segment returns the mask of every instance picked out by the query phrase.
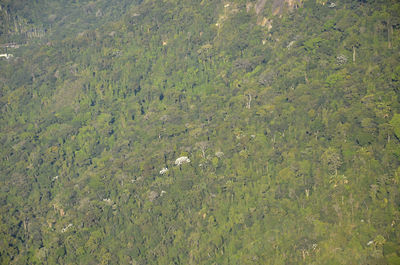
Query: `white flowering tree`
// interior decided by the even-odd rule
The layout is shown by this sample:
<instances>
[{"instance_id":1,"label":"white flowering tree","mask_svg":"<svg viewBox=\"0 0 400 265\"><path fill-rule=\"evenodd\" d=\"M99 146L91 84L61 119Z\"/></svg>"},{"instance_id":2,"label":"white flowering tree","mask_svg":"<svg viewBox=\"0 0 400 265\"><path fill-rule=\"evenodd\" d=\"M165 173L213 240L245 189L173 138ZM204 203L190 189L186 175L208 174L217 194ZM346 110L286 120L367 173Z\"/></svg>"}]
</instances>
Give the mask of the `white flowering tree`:
<instances>
[{"instance_id":1,"label":"white flowering tree","mask_svg":"<svg viewBox=\"0 0 400 265\"><path fill-rule=\"evenodd\" d=\"M185 156L184 156L177 158L175 162L175 165L181 165L185 163L189 163L191 162L189 158Z\"/></svg>"},{"instance_id":2,"label":"white flowering tree","mask_svg":"<svg viewBox=\"0 0 400 265\"><path fill-rule=\"evenodd\" d=\"M161 169L159 173L162 175L166 174L169 170L167 169L169 168L163 168L162 171Z\"/></svg>"}]
</instances>

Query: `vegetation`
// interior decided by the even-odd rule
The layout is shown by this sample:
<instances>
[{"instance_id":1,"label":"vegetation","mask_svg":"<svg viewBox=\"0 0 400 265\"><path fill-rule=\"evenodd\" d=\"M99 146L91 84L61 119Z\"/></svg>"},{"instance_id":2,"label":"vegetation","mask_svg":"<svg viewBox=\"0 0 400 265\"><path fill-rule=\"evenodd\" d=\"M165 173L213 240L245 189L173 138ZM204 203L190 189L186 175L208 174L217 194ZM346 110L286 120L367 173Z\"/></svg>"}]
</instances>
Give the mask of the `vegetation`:
<instances>
[{"instance_id":1,"label":"vegetation","mask_svg":"<svg viewBox=\"0 0 400 265\"><path fill-rule=\"evenodd\" d=\"M0 60L0 264L400 264L400 4L394 0L288 1L278 0L186 1L48 0L26 1L5 0L0 3L0 42L14 57ZM19 48L5 47L6 42L20 44ZM183 163L175 163L179 157L187 157Z\"/></svg>"}]
</instances>

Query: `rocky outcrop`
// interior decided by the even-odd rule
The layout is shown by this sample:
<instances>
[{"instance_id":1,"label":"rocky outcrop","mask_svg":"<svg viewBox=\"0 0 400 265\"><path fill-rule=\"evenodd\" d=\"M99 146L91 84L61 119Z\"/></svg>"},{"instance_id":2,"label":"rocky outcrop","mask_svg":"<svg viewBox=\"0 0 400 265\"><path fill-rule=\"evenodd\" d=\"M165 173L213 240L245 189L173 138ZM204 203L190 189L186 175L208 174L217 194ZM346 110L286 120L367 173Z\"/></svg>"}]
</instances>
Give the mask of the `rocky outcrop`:
<instances>
[{"instance_id":1,"label":"rocky outcrop","mask_svg":"<svg viewBox=\"0 0 400 265\"><path fill-rule=\"evenodd\" d=\"M267 1L265 0L258 0L255 6L255 11L257 15L261 13L263 10Z\"/></svg>"},{"instance_id":2,"label":"rocky outcrop","mask_svg":"<svg viewBox=\"0 0 400 265\"><path fill-rule=\"evenodd\" d=\"M287 9L292 10L301 7L303 0L272 0L272 4L268 4L268 0L256 0L258 1L254 4L250 2L246 4L246 9L248 13L254 5L254 10L257 15L261 15L263 12L265 8L271 8L272 15L276 15L280 13L284 10Z\"/></svg>"},{"instance_id":3,"label":"rocky outcrop","mask_svg":"<svg viewBox=\"0 0 400 265\"><path fill-rule=\"evenodd\" d=\"M274 0L273 4L272 9L273 14L276 15L282 12L285 8L286 7L290 10L296 9L300 7L301 7L303 0Z\"/></svg>"}]
</instances>

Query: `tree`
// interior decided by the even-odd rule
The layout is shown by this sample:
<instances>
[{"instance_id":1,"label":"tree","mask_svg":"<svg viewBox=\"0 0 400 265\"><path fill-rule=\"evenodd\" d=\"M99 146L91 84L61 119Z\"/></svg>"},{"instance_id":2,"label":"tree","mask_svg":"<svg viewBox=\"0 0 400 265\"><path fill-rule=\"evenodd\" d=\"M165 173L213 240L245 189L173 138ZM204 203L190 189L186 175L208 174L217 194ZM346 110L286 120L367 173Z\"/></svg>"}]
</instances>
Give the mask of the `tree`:
<instances>
[{"instance_id":1,"label":"tree","mask_svg":"<svg viewBox=\"0 0 400 265\"><path fill-rule=\"evenodd\" d=\"M338 171L338 170L342 164L342 160L340 154L334 148L330 147L323 153L322 158L322 160L324 164L327 168L329 173L332 174L337 175Z\"/></svg>"},{"instance_id":2,"label":"tree","mask_svg":"<svg viewBox=\"0 0 400 265\"><path fill-rule=\"evenodd\" d=\"M400 139L400 114L395 113L390 122L390 124L393 128L394 134L395 132L396 137Z\"/></svg>"},{"instance_id":3,"label":"tree","mask_svg":"<svg viewBox=\"0 0 400 265\"><path fill-rule=\"evenodd\" d=\"M205 153L207 148L209 144L209 143L205 141L201 141L203 142L198 142L197 141L196 146L201 150L203 159L207 158L206 157L206 154Z\"/></svg>"}]
</instances>

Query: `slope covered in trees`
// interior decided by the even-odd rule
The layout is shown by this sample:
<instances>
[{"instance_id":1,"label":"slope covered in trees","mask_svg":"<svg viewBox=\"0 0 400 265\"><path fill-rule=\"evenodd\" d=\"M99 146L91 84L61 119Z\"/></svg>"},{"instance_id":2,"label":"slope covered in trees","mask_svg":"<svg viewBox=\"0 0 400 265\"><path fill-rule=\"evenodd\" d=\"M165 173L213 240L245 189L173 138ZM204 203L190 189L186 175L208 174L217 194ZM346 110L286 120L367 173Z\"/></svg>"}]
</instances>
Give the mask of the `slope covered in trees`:
<instances>
[{"instance_id":1,"label":"slope covered in trees","mask_svg":"<svg viewBox=\"0 0 400 265\"><path fill-rule=\"evenodd\" d=\"M19 43L20 48L7 48L15 57L0 60L0 263L6 264L400 264L400 108L399 99L400 77L400 4L396 1L366 1L344 0L332 2L310 0L298 1L178 1L53 1L2 1L0 37L1 43ZM175 166L175 159L187 156L191 162Z\"/></svg>"}]
</instances>

